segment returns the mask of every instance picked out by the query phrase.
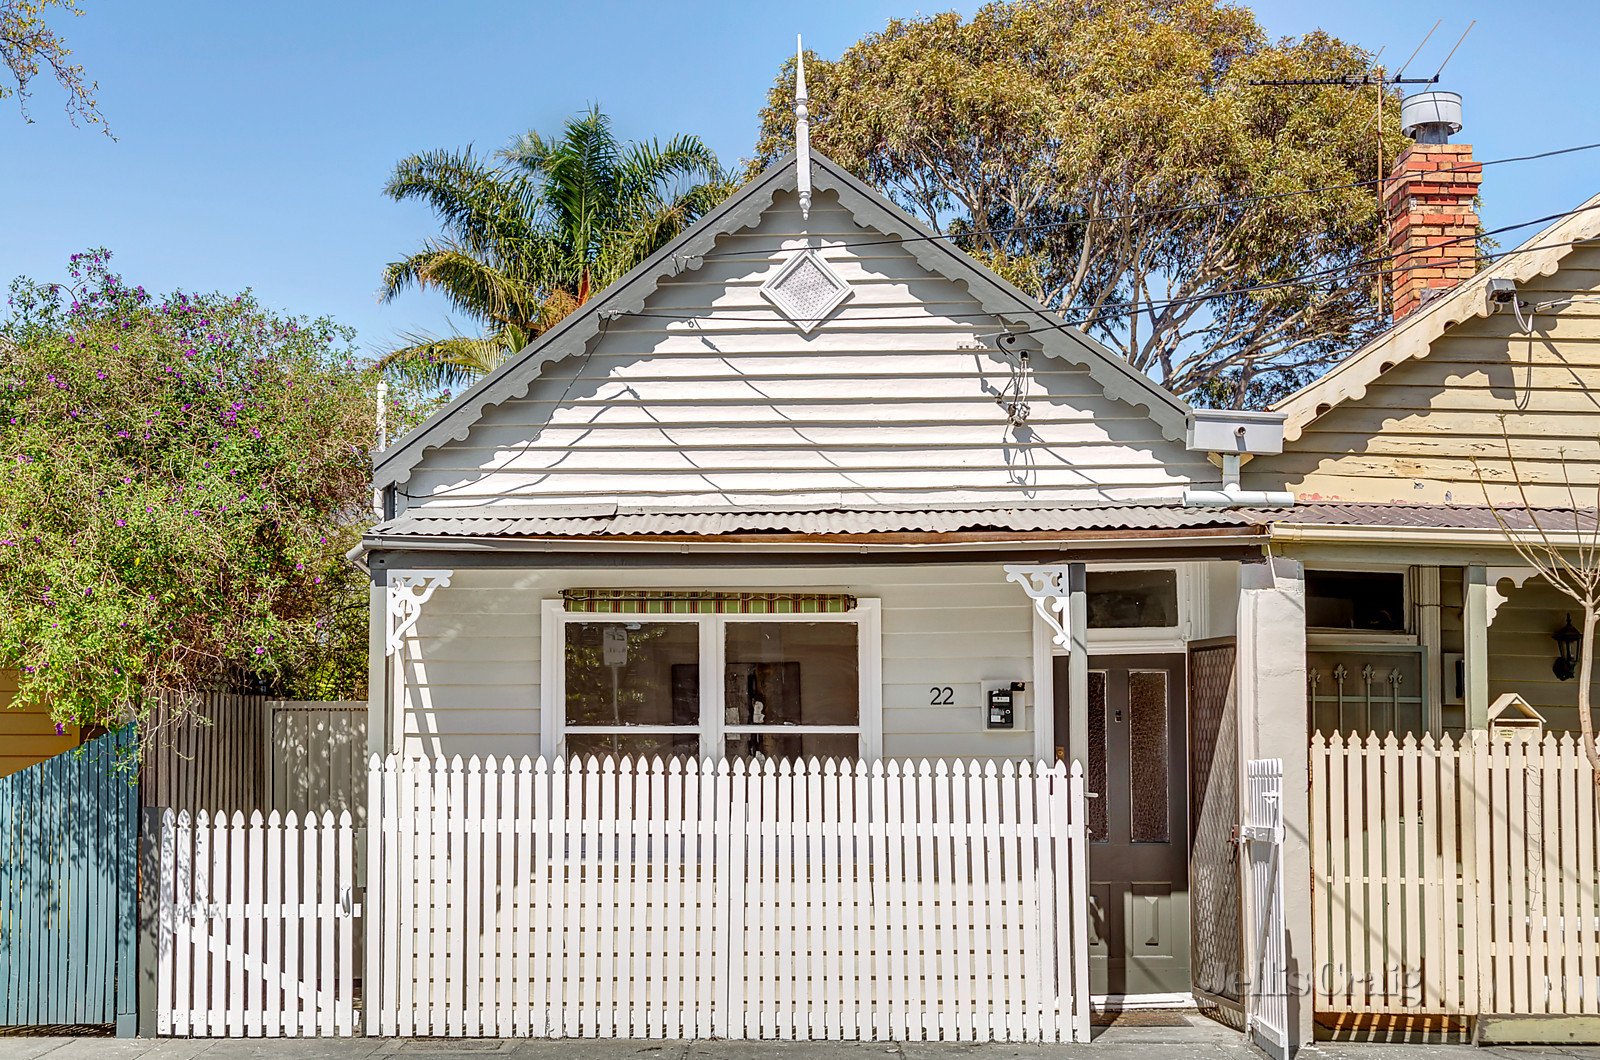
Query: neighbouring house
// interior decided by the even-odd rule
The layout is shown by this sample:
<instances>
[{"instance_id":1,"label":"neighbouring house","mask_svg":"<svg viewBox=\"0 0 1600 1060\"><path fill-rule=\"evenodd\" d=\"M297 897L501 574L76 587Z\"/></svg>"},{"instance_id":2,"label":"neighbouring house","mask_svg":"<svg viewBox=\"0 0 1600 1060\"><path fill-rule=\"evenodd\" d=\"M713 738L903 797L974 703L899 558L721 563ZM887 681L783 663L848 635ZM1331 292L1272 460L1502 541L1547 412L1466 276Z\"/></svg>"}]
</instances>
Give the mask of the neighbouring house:
<instances>
[{"instance_id":1,"label":"neighbouring house","mask_svg":"<svg viewBox=\"0 0 1600 1060\"><path fill-rule=\"evenodd\" d=\"M1528 486L1528 497L1495 494L1513 525L1592 526L1592 499L1573 506L1562 475L1592 484L1600 467L1600 201L1593 201L1481 271L1456 236L1473 228L1478 169L1432 120L1412 120L1419 143L1400 160L1388 192L1399 264L1394 327L1271 414L1192 409L965 255L803 141L689 231L375 458L383 516L358 549L372 574L371 750L407 763L497 756L1074 762L1085 772L1088 877L1063 910L1088 936L1088 993L1114 1003L1203 1001L1234 1012L1266 988L1248 970L1272 964L1306 982L1328 921L1317 904L1330 832L1385 819L1380 803L1331 809L1309 782L1333 732L1399 749L1472 742L1505 692L1519 693L1552 731L1576 727L1574 686L1551 672L1568 603L1533 577L1505 539L1479 484ZM1241 870L1235 836L1253 789L1246 761L1281 760L1277 838L1246 828L1281 857L1277 911ZM1277 1046L1306 1043L1326 1002L1283 988ZM1467 981L1454 942L1429 938L1428 974ZM1357 1013L1464 1012L1461 1002L1367 1002ZM1452 877L1405 918L1473 903ZM1458 817L1429 855L1455 865ZM1571 809L1573 834L1593 835L1593 810Z\"/></svg>"},{"instance_id":2,"label":"neighbouring house","mask_svg":"<svg viewBox=\"0 0 1600 1060\"><path fill-rule=\"evenodd\" d=\"M0 669L0 777L6 776L79 746L83 739L76 725L57 726L46 708L34 706L25 709L12 704L17 688L17 673Z\"/></svg>"}]
</instances>

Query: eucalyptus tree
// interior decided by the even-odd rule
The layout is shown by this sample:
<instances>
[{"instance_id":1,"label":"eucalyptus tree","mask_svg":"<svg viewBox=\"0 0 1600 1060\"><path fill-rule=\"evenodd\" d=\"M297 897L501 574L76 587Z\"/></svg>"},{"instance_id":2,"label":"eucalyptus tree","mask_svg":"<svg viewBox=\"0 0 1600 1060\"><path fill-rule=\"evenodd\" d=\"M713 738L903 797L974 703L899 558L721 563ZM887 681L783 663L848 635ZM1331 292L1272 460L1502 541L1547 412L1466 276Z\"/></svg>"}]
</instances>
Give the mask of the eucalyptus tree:
<instances>
[{"instance_id":1,"label":"eucalyptus tree","mask_svg":"<svg viewBox=\"0 0 1600 1060\"><path fill-rule=\"evenodd\" d=\"M1170 389L1205 404L1256 405L1308 379L1382 326L1381 283L1370 259L1384 254L1376 181L1402 147L1395 95L1361 82L1378 71L1368 52L1321 32L1272 42L1246 8L1213 0L1011 0L987 4L966 21L954 13L896 21L857 42L834 62L806 58L813 146L858 174L1074 324L1078 323ZM756 164L769 162L793 142L792 60L778 74L765 107Z\"/></svg>"},{"instance_id":2,"label":"eucalyptus tree","mask_svg":"<svg viewBox=\"0 0 1600 1060\"><path fill-rule=\"evenodd\" d=\"M411 288L436 290L485 329L480 335L411 336L381 360L385 370L436 386L455 386L488 373L509 354L554 325L682 232L733 189L712 151L697 137L682 134L664 142L619 142L607 115L595 109L568 120L556 137L528 131L488 158L469 149L428 151L398 163L384 191L392 200L426 202L439 218L443 233L385 269L382 294L386 301Z\"/></svg>"},{"instance_id":3,"label":"eucalyptus tree","mask_svg":"<svg viewBox=\"0 0 1600 1060\"><path fill-rule=\"evenodd\" d=\"M43 75L53 78L66 95L65 107L69 120L74 124L98 125L109 135L96 101L97 83L88 79L82 66L72 61L72 54L60 32L51 25L51 17L74 18L84 15L78 0L0 0L0 101L15 96L25 122L32 122L27 105L34 79Z\"/></svg>"}]
</instances>

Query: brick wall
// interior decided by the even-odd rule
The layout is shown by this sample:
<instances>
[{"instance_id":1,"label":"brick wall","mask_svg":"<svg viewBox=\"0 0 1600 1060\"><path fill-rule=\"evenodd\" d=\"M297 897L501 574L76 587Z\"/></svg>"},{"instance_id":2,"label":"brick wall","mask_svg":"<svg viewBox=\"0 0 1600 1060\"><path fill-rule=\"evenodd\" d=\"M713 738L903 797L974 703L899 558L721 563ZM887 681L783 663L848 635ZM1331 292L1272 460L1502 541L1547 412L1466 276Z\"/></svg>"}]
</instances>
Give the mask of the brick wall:
<instances>
[{"instance_id":1,"label":"brick wall","mask_svg":"<svg viewBox=\"0 0 1600 1060\"><path fill-rule=\"evenodd\" d=\"M1391 286L1394 319L1401 318L1421 305L1430 291L1445 290L1472 276L1477 268L1476 234L1479 220L1473 205L1482 179L1481 164L1473 162L1470 144L1418 144L1407 149L1398 159L1384 189L1392 264Z\"/></svg>"}]
</instances>

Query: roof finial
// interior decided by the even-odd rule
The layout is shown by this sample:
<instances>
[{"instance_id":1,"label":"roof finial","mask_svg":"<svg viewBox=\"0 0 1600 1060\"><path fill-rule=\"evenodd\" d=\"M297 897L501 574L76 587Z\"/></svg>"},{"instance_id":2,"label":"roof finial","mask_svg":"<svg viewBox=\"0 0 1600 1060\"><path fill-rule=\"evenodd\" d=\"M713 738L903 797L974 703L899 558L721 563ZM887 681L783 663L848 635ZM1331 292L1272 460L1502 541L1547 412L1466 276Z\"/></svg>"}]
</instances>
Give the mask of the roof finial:
<instances>
[{"instance_id":1,"label":"roof finial","mask_svg":"<svg viewBox=\"0 0 1600 1060\"><path fill-rule=\"evenodd\" d=\"M808 98L805 79L803 45L801 37L797 34L797 54L795 100L795 138L797 157L797 190L803 219L808 220L812 197Z\"/></svg>"}]
</instances>

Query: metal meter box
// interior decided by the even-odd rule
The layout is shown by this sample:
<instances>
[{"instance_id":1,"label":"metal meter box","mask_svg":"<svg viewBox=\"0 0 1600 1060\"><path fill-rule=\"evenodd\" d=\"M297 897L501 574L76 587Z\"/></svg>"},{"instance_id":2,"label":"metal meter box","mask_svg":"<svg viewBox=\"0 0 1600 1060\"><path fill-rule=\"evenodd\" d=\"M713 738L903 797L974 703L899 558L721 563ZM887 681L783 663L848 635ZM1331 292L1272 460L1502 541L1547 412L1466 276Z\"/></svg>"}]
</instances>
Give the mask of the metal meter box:
<instances>
[{"instance_id":1,"label":"metal meter box","mask_svg":"<svg viewBox=\"0 0 1600 1060\"><path fill-rule=\"evenodd\" d=\"M1024 704L1026 685L1022 682L1008 682L987 689L985 699L985 725L988 730L1008 730L1016 728L1018 713Z\"/></svg>"}]
</instances>

